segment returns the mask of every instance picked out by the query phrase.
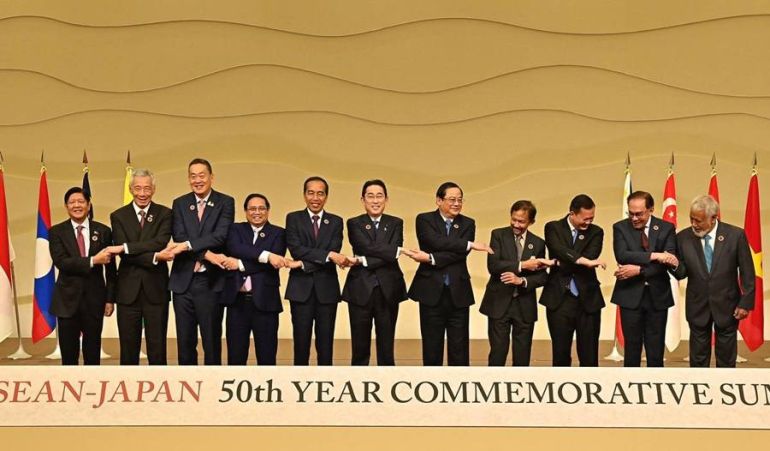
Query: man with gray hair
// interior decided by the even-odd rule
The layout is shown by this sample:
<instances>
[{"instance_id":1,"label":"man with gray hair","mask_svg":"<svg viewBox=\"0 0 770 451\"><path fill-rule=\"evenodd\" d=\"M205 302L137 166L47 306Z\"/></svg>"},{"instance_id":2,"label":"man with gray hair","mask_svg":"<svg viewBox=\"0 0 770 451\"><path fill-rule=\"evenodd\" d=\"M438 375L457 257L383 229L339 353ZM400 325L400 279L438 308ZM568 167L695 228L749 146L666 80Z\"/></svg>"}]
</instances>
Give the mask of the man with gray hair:
<instances>
[{"instance_id":1,"label":"man with gray hair","mask_svg":"<svg viewBox=\"0 0 770 451\"><path fill-rule=\"evenodd\" d=\"M737 324L754 308L755 276L753 261L745 233L741 228L719 221L719 203L710 195L700 195L693 200L690 210L691 227L677 234L679 265L673 272L678 279L688 278L686 294L686 316L690 329L690 367L706 367L710 366L712 327L716 336L715 351L717 367L735 367L737 354Z\"/></svg>"},{"instance_id":2,"label":"man with gray hair","mask_svg":"<svg viewBox=\"0 0 770 451\"><path fill-rule=\"evenodd\" d=\"M168 208L151 201L155 191L155 180L152 172L145 169L138 169L133 172L130 185L133 201L113 212L110 216L115 246L109 247L112 254L120 254L120 260L116 299L118 328L120 340L120 365L138 365L141 347L142 329L144 324L149 365L163 365L167 364L166 351L167 327L170 296L168 289L169 276L167 262L174 259L172 253L165 249L171 237L172 227L172 211Z\"/></svg>"}]
</instances>

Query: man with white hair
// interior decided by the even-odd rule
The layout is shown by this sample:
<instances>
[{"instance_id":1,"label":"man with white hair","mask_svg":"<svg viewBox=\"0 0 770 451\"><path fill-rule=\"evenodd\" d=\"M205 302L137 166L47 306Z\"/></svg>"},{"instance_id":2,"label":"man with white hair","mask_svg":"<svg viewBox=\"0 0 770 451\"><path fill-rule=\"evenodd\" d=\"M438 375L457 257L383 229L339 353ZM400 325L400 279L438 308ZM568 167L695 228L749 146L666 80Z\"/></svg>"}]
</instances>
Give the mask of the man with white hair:
<instances>
[{"instance_id":1,"label":"man with white hair","mask_svg":"<svg viewBox=\"0 0 770 451\"><path fill-rule=\"evenodd\" d=\"M173 259L173 255L165 249L171 237L172 225L172 212L168 207L151 202L155 191L155 178L150 170L138 169L133 172L129 187L134 201L113 212L110 217L113 230L113 240L115 245L110 248L114 254L121 254L119 269L116 300L118 304L117 319L120 342L120 365L138 365L143 327L145 331L148 361L152 365L167 365L166 353L167 327L170 296L168 289L169 276L167 262Z\"/></svg>"},{"instance_id":2,"label":"man with white hair","mask_svg":"<svg viewBox=\"0 0 770 451\"><path fill-rule=\"evenodd\" d=\"M710 195L700 195L693 200L690 210L691 227L677 234L679 264L674 273L678 279L688 278L686 294L686 316L690 329L690 367L708 367L710 363L712 327L716 336L715 351L717 367L735 367L737 354L737 330L739 321L746 317L754 305L755 275L753 261L745 233L741 228L719 221L719 203Z\"/></svg>"}]
</instances>

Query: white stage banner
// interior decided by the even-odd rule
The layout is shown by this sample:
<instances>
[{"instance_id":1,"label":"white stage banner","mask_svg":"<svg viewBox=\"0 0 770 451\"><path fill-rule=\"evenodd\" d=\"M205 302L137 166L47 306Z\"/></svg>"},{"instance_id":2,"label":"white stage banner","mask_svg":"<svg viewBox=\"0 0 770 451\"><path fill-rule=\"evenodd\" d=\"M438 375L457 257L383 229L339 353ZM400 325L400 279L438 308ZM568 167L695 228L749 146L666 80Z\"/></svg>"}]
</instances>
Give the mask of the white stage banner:
<instances>
[{"instance_id":1,"label":"white stage banner","mask_svg":"<svg viewBox=\"0 0 770 451\"><path fill-rule=\"evenodd\" d=\"M630 369L620 368L352 367L126 367L110 366L94 367L0 366L0 426L140 426L250 425L271 426L450 426L770 429L770 369Z\"/></svg>"}]
</instances>

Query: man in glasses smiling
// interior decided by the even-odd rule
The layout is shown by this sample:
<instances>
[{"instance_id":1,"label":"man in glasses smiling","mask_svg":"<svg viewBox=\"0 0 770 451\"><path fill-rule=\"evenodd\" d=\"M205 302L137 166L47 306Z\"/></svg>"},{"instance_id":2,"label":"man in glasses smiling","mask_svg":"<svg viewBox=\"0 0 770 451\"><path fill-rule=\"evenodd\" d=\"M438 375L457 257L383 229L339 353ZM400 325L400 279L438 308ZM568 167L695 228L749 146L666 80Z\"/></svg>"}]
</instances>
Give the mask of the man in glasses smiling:
<instances>
[{"instance_id":1,"label":"man in glasses smiling","mask_svg":"<svg viewBox=\"0 0 770 451\"><path fill-rule=\"evenodd\" d=\"M463 191L456 183L446 182L438 187L436 194L437 210L419 214L416 218L416 231L420 250L410 251L408 255L420 264L409 291L409 297L420 303L420 321L424 366L441 366L443 362L445 334L447 339L447 361L450 366L469 366L469 306L475 303L467 263L467 256L472 249L493 254L492 250L486 243L475 243L475 221L461 214L463 203Z\"/></svg>"}]
</instances>

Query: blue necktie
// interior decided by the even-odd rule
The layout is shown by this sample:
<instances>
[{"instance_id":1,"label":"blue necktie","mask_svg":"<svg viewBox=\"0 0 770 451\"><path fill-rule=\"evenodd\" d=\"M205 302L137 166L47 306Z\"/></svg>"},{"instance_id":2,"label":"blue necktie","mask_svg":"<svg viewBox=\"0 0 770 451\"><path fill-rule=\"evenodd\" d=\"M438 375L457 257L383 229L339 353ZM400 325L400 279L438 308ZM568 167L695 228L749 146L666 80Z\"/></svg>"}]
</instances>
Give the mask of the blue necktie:
<instances>
[{"instance_id":1,"label":"blue necktie","mask_svg":"<svg viewBox=\"0 0 770 451\"><path fill-rule=\"evenodd\" d=\"M572 295L576 297L578 297L578 291L575 280L574 278L571 278L569 284L569 290ZM572 232L572 244L574 245L578 233L577 229L573 229Z\"/></svg>"},{"instance_id":2,"label":"blue necktie","mask_svg":"<svg viewBox=\"0 0 770 451\"><path fill-rule=\"evenodd\" d=\"M446 219L445 222L447 237L450 233L450 232L452 225L452 220L450 219ZM450 282L448 273L443 274L443 282L445 286L449 286Z\"/></svg>"},{"instance_id":3,"label":"blue necktie","mask_svg":"<svg viewBox=\"0 0 770 451\"><path fill-rule=\"evenodd\" d=\"M710 243L711 237L712 236L706 235L703 237L704 243L704 252L705 260L708 272L710 273L712 269L713 253L713 248Z\"/></svg>"}]
</instances>

